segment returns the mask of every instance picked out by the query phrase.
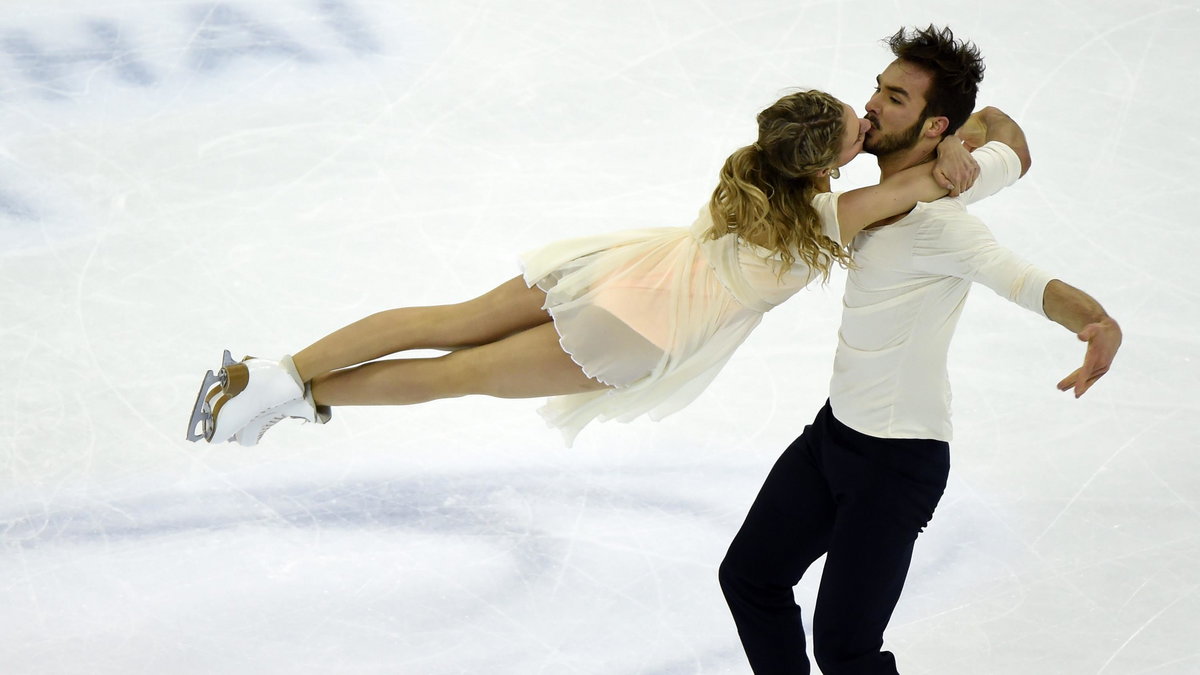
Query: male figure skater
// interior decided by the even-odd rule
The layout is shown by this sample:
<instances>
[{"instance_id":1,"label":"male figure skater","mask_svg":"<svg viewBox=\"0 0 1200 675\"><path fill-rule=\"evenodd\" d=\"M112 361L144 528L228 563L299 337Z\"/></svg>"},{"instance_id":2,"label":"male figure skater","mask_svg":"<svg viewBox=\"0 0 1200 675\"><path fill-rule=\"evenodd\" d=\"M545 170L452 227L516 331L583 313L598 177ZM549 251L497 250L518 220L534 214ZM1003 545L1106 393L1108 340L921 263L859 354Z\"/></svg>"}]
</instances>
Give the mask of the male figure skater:
<instances>
[{"instance_id":1,"label":"male figure skater","mask_svg":"<svg viewBox=\"0 0 1200 675\"><path fill-rule=\"evenodd\" d=\"M909 33L903 28L888 40L896 59L878 76L878 87L865 108L872 127L865 138L865 150L877 155L882 177L932 159L938 141L964 126L958 134L969 147L991 141L975 152L981 174L975 185L958 197L921 205L887 227L863 231L852 244L856 266L849 270L829 401L774 465L722 563L719 578L752 668L758 675L810 673L801 618L791 590L812 562L827 553L814 614L814 655L824 675L898 673L894 657L882 649L883 634L902 590L916 537L928 522L944 490L949 469L950 401L946 369L949 342L972 281L980 281L1007 298L1066 327L1088 344L1084 365L1058 384L1080 396L1109 368L1121 340L1120 328L1091 297L1033 267L996 243L987 228L963 207L1015 182L1030 166L1028 151L1020 128L1000 111L989 108L971 116L984 66L974 45L955 40L950 30L931 27Z\"/></svg>"}]
</instances>

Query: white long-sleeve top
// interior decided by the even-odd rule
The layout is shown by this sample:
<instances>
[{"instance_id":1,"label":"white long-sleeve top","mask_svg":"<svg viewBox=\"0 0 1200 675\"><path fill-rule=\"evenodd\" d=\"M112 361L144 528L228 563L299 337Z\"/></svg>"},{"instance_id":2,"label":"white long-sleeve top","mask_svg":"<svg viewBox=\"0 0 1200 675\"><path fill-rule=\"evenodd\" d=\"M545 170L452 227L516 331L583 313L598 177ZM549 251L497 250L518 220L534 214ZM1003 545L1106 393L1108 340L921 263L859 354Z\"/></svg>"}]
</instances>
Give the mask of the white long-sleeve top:
<instances>
[{"instance_id":1,"label":"white long-sleeve top","mask_svg":"<svg viewBox=\"0 0 1200 675\"><path fill-rule=\"evenodd\" d=\"M1009 146L993 141L974 152L982 172L973 187L958 197L918 204L907 216L891 225L861 232L851 244L855 266L848 273L830 393L831 406L836 419L861 433L882 438L916 438L948 441L952 438L950 386L947 371L948 348L972 282L982 283L1009 300L1044 316L1043 292L1052 277L998 244L983 222L966 212L966 205L996 193L1020 178L1020 161Z\"/></svg>"}]
</instances>

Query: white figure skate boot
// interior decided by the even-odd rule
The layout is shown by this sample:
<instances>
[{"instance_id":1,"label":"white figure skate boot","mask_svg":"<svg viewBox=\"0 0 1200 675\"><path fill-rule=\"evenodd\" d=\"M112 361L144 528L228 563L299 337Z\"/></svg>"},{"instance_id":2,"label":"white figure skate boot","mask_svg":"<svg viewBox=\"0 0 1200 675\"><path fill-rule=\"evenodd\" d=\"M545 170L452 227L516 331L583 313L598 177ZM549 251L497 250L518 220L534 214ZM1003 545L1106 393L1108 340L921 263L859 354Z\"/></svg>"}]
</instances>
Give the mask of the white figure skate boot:
<instances>
[{"instance_id":1,"label":"white figure skate boot","mask_svg":"<svg viewBox=\"0 0 1200 675\"><path fill-rule=\"evenodd\" d=\"M278 422L288 418L296 418L324 425L331 417L331 412L329 406L317 406L312 397L310 385L305 384L302 397L276 407L257 416L240 429L233 437L241 444L248 447L256 445L267 431Z\"/></svg>"},{"instance_id":2,"label":"white figure skate boot","mask_svg":"<svg viewBox=\"0 0 1200 675\"><path fill-rule=\"evenodd\" d=\"M286 356L279 361L249 357L240 362L234 362L227 349L224 354L222 367L216 376L210 370L204 378L191 418L187 438L193 442L202 438L211 443L231 440L236 436L243 445L253 445L262 434L257 432L252 436L239 434L248 424L265 416L301 417L310 421L322 421L290 357ZM203 431L197 434L197 426L203 422Z\"/></svg>"}]
</instances>

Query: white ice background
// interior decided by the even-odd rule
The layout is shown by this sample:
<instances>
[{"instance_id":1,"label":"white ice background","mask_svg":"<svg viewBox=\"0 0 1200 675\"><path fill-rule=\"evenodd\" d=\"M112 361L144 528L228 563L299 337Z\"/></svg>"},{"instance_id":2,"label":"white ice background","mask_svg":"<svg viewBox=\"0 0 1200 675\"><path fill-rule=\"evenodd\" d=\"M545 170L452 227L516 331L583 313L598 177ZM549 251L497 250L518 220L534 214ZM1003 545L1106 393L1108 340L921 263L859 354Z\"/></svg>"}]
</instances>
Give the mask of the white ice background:
<instances>
[{"instance_id":1,"label":"white ice background","mask_svg":"<svg viewBox=\"0 0 1200 675\"><path fill-rule=\"evenodd\" d=\"M1009 111L1028 132L1035 166L1021 183L974 209L1009 247L1098 298L1126 330L1114 370L1080 401L1053 387L1082 360L1083 346L1067 331L976 288L951 351L956 433L950 487L918 549L887 643L910 674L1200 674L1200 224L1197 217L1200 5L1196 0L594 1L494 0L5 0L0 19L0 673L550 673L749 673L716 581L716 567L772 462L824 403L840 309L841 274L773 311L701 399L666 421L592 425L569 451L534 412L539 402L467 398L408 408L342 409L328 426L281 424L256 448L185 443L184 427L203 372L217 365L222 350L269 356L295 351L331 329L385 307L466 300L517 274L516 254L561 237L648 226L690 225L727 153L753 139L753 115L791 87L825 88L861 110L890 55L879 40L903 25L947 24L980 46L988 63L980 101ZM838 188L875 181L875 165L865 156L843 172ZM818 569L796 591L809 615Z\"/></svg>"}]
</instances>

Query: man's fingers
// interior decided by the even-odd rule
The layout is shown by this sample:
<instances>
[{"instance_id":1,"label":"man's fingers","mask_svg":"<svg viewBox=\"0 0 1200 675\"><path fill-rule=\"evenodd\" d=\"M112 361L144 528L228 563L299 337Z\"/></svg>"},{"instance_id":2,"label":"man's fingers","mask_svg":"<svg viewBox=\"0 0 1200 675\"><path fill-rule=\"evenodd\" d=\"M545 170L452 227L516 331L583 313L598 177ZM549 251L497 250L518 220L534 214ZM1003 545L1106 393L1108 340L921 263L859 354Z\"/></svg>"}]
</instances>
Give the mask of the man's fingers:
<instances>
[{"instance_id":1,"label":"man's fingers","mask_svg":"<svg viewBox=\"0 0 1200 675\"><path fill-rule=\"evenodd\" d=\"M1102 368L1092 373L1081 383L1077 383L1075 390L1075 397L1079 398L1094 384L1105 374L1108 372L1108 368Z\"/></svg>"},{"instance_id":2,"label":"man's fingers","mask_svg":"<svg viewBox=\"0 0 1200 675\"><path fill-rule=\"evenodd\" d=\"M1084 394L1094 381L1085 377L1081 377L1076 380L1075 386L1073 388L1075 398L1078 399Z\"/></svg>"},{"instance_id":3,"label":"man's fingers","mask_svg":"<svg viewBox=\"0 0 1200 675\"><path fill-rule=\"evenodd\" d=\"M1098 367L1094 364L1086 364L1082 367L1077 369L1058 383L1057 388L1062 391L1074 390L1075 398L1079 398L1097 381L1108 372L1109 366Z\"/></svg>"},{"instance_id":4,"label":"man's fingers","mask_svg":"<svg viewBox=\"0 0 1200 675\"><path fill-rule=\"evenodd\" d=\"M1082 369L1077 369L1058 383L1057 388L1061 391L1067 391L1073 387Z\"/></svg>"}]
</instances>

